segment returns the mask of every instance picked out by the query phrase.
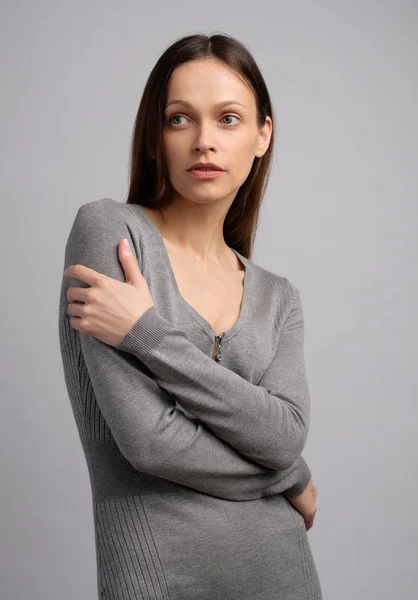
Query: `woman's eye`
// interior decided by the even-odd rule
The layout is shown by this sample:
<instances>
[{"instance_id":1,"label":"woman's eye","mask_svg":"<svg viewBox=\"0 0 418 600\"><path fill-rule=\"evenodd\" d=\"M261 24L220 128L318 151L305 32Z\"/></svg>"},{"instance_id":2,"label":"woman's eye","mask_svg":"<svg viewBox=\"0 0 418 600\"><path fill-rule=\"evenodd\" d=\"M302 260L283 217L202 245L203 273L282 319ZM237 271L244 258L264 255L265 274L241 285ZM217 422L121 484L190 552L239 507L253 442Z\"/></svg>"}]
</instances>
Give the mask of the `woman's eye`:
<instances>
[{"instance_id":1,"label":"woman's eye","mask_svg":"<svg viewBox=\"0 0 418 600\"><path fill-rule=\"evenodd\" d=\"M228 118L234 118L238 120L239 121L240 121L239 117L236 116L231 114L232 115L224 115L223 119ZM231 123L226 123L229 124Z\"/></svg>"},{"instance_id":2,"label":"woman's eye","mask_svg":"<svg viewBox=\"0 0 418 600\"><path fill-rule=\"evenodd\" d=\"M178 123L173 123L173 119L179 119L186 118L186 117L179 115L174 115L168 119L169 123L174 125L178 125Z\"/></svg>"}]
</instances>

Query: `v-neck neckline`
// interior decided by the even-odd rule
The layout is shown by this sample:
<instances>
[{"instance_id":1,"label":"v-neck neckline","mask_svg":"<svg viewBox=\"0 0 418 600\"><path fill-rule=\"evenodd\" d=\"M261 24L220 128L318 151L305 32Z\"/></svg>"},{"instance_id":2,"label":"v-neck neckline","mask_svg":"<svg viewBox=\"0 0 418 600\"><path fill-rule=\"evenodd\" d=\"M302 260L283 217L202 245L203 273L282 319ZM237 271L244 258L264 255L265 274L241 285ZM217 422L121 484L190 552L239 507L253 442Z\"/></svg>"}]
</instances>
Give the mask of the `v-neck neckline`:
<instances>
[{"instance_id":1,"label":"v-neck neckline","mask_svg":"<svg viewBox=\"0 0 418 600\"><path fill-rule=\"evenodd\" d=\"M233 248L231 248L245 268L243 283L243 293L241 305L241 310L237 320L233 326L227 330L218 335L207 319L202 316L181 294L177 282L171 262L164 241L163 237L160 231L147 214L143 205L136 204L149 225L157 244L162 261L166 264L176 295L181 303L205 331L213 342L217 336L222 335L222 344L238 333L245 323L249 310L250 290L252 279L252 271L250 261Z\"/></svg>"}]
</instances>

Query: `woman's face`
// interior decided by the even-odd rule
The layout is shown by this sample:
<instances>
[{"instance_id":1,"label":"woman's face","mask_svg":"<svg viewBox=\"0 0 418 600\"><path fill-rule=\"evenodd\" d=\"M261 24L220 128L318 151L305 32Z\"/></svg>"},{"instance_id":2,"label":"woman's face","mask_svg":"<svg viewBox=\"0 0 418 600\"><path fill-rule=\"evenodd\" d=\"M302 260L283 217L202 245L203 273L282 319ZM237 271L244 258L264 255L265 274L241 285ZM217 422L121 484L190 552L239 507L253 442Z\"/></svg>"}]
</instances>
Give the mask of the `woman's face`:
<instances>
[{"instance_id":1,"label":"woman's face","mask_svg":"<svg viewBox=\"0 0 418 600\"><path fill-rule=\"evenodd\" d=\"M272 127L271 118L267 117L265 125L260 129L256 120L256 104L254 95L237 74L222 63L213 59L199 59L182 64L174 70L169 81L164 119L163 142L164 152L171 182L177 194L185 199L202 204L223 200L229 207L250 172L255 157L260 157L267 151L270 140ZM217 177L210 179L199 179L188 170L195 162L213 162L225 170Z\"/></svg>"}]
</instances>

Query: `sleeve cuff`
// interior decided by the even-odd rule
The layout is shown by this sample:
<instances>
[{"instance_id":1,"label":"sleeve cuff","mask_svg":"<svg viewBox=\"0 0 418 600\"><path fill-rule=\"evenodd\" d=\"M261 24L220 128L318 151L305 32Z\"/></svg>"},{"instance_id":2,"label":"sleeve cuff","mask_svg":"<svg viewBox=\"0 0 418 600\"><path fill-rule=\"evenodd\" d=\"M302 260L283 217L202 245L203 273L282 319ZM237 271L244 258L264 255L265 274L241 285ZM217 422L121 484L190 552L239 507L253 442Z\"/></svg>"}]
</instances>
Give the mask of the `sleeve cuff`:
<instances>
[{"instance_id":1,"label":"sleeve cuff","mask_svg":"<svg viewBox=\"0 0 418 600\"><path fill-rule=\"evenodd\" d=\"M294 497L300 495L306 488L311 478L311 473L308 471L300 482L298 482L295 484L290 488L284 491L283 494L286 497Z\"/></svg>"},{"instance_id":2,"label":"sleeve cuff","mask_svg":"<svg viewBox=\"0 0 418 600\"><path fill-rule=\"evenodd\" d=\"M171 334L176 331L170 323L160 315L155 304L144 312L138 319L116 348L118 350L130 353L136 356L144 359L151 355L154 350L158 347L167 334Z\"/></svg>"}]
</instances>

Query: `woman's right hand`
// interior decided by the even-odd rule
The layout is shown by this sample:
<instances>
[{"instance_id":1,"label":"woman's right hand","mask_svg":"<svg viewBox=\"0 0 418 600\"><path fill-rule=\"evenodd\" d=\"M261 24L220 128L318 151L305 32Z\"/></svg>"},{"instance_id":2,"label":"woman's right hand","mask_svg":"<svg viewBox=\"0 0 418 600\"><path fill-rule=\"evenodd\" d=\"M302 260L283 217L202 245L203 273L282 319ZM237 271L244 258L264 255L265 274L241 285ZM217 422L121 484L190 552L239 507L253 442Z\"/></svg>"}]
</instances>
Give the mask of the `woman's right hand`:
<instances>
[{"instance_id":1,"label":"woman's right hand","mask_svg":"<svg viewBox=\"0 0 418 600\"><path fill-rule=\"evenodd\" d=\"M317 490L311 478L306 488L300 495L292 497L287 497L287 500L301 513L304 518L307 532L312 527L317 510L316 502Z\"/></svg>"}]
</instances>

